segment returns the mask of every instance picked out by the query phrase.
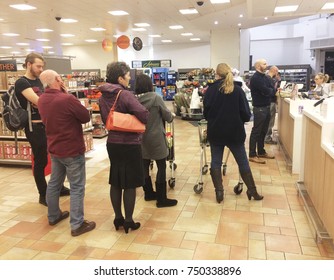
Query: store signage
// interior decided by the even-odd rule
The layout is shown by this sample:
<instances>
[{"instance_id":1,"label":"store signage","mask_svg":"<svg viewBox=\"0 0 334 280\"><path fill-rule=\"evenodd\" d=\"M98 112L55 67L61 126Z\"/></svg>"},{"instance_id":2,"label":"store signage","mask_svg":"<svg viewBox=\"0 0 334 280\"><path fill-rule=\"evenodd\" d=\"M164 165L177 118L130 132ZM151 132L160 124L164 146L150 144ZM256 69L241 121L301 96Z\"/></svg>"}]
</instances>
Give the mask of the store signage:
<instances>
[{"instance_id":1,"label":"store signage","mask_svg":"<svg viewBox=\"0 0 334 280\"><path fill-rule=\"evenodd\" d=\"M13 71L17 71L17 67L16 60L0 60L0 72Z\"/></svg>"},{"instance_id":2,"label":"store signage","mask_svg":"<svg viewBox=\"0 0 334 280\"><path fill-rule=\"evenodd\" d=\"M162 67L167 68L171 67L171 60L150 60L146 61L132 61L132 68L155 68Z\"/></svg>"}]
</instances>

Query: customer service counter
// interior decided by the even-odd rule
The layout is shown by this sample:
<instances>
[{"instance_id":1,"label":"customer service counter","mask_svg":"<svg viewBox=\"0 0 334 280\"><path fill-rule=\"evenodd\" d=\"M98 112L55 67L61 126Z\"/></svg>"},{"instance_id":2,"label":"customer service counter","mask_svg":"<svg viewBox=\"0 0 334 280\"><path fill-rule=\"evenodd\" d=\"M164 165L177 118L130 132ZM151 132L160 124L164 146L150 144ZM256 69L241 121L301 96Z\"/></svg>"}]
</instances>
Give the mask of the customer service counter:
<instances>
[{"instance_id":1,"label":"customer service counter","mask_svg":"<svg viewBox=\"0 0 334 280\"><path fill-rule=\"evenodd\" d=\"M289 98L278 98L278 139L280 146L283 150L287 164L290 167L293 174L300 174L300 165L301 149L300 145L301 141L301 133L303 117L302 113L305 109L310 110L317 110L313 106L316 101L314 100L308 100L300 99L292 100Z\"/></svg>"},{"instance_id":2,"label":"customer service counter","mask_svg":"<svg viewBox=\"0 0 334 280\"><path fill-rule=\"evenodd\" d=\"M321 106L315 112L313 108L304 110L303 115L301 138L301 161L298 187L301 193L304 197L305 203L308 203L308 210L313 217L313 224L317 232L317 237L333 239L334 237L334 172L334 100L329 99L330 107L328 103L327 116L323 115Z\"/></svg>"}]
</instances>

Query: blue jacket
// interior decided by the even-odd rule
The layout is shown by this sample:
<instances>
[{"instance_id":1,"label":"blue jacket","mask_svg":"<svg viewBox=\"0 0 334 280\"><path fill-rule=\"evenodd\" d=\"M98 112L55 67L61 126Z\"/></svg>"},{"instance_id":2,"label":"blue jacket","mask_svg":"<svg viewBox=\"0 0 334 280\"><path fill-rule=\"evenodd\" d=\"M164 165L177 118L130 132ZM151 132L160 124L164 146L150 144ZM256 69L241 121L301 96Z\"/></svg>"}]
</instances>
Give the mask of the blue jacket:
<instances>
[{"instance_id":1,"label":"blue jacket","mask_svg":"<svg viewBox=\"0 0 334 280\"><path fill-rule=\"evenodd\" d=\"M210 144L219 145L239 144L244 143L246 136L244 125L244 123L250 121L251 114L245 94L241 87L235 84L233 92L229 94L219 91L220 86L223 81L224 80L220 79L211 84L207 90L204 97L204 116L208 123L207 131Z\"/></svg>"}]
</instances>

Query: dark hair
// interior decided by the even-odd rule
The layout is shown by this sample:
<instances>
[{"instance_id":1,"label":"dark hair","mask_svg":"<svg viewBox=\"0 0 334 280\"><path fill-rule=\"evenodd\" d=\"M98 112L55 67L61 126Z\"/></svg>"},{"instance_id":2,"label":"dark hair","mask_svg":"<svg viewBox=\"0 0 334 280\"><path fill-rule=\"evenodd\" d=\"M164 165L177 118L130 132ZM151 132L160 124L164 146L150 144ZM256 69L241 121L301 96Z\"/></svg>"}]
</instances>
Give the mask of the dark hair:
<instances>
[{"instance_id":1,"label":"dark hair","mask_svg":"<svg viewBox=\"0 0 334 280\"><path fill-rule=\"evenodd\" d=\"M124 62L112 62L107 65L106 76L107 83L108 82L114 84L118 84L118 78L120 77L124 77L130 71L130 67Z\"/></svg>"},{"instance_id":2,"label":"dark hair","mask_svg":"<svg viewBox=\"0 0 334 280\"><path fill-rule=\"evenodd\" d=\"M149 92L153 92L153 84L151 79L148 75L144 74L140 74L136 77L135 86L135 93L138 94Z\"/></svg>"},{"instance_id":3,"label":"dark hair","mask_svg":"<svg viewBox=\"0 0 334 280\"><path fill-rule=\"evenodd\" d=\"M25 70L27 68L27 64L28 62L32 64L35 63L35 60L38 59L42 60L45 64L45 60L44 59L40 54L32 52L33 53L31 53L26 56L25 63L22 65Z\"/></svg>"}]
</instances>

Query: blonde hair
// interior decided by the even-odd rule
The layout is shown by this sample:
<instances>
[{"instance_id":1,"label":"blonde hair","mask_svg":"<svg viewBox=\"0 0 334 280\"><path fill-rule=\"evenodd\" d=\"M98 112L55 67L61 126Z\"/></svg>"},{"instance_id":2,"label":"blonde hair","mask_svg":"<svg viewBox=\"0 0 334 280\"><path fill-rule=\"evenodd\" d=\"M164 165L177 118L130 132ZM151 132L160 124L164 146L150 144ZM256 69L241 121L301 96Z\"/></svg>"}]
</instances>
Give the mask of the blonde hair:
<instances>
[{"instance_id":1,"label":"blonde hair","mask_svg":"<svg viewBox=\"0 0 334 280\"><path fill-rule=\"evenodd\" d=\"M326 74L320 72L314 77L318 77L317 76L321 79L323 83L325 83L329 80L329 76L330 75Z\"/></svg>"},{"instance_id":2,"label":"blonde hair","mask_svg":"<svg viewBox=\"0 0 334 280\"><path fill-rule=\"evenodd\" d=\"M220 90L222 90L225 94L229 94L233 92L234 88L234 83L232 70L230 66L228 64L224 63L220 63L219 65L218 63L216 70L216 74L223 79L224 79L221 85Z\"/></svg>"}]
</instances>

